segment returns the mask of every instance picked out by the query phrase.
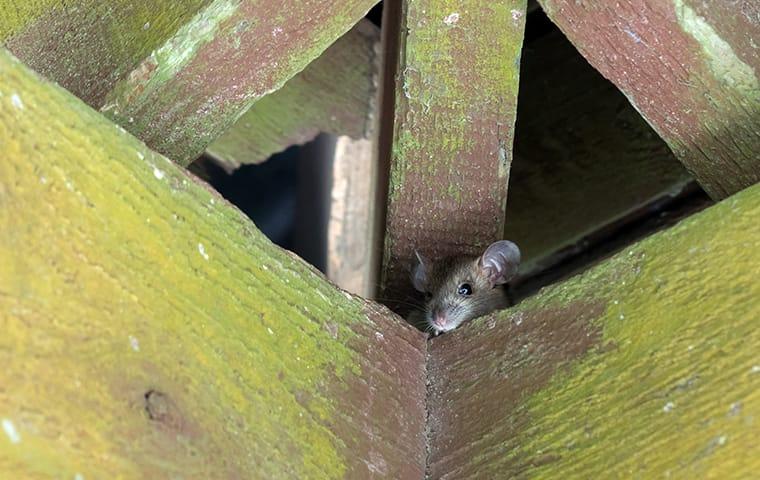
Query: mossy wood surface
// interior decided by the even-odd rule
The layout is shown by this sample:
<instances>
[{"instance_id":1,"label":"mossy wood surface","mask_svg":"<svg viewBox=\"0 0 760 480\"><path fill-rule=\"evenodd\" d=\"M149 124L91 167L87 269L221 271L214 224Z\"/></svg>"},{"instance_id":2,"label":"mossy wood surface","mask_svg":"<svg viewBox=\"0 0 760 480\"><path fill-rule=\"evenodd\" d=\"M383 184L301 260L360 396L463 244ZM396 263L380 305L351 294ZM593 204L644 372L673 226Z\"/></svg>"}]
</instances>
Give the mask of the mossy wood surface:
<instances>
[{"instance_id":1,"label":"mossy wood surface","mask_svg":"<svg viewBox=\"0 0 760 480\"><path fill-rule=\"evenodd\" d=\"M574 253L582 239L653 203L676 195L693 182L692 178L664 143L617 89L587 63L561 33L556 32L531 42L523 55L519 101L520 108L515 131L515 157L512 164L504 236L518 243L522 252L521 273L525 274L548 267Z\"/></svg>"},{"instance_id":2,"label":"mossy wood surface","mask_svg":"<svg viewBox=\"0 0 760 480\"><path fill-rule=\"evenodd\" d=\"M0 327L0 471L3 478L45 479L50 478L422 478L424 465L424 340L421 334L382 308L337 290L301 260L271 244L248 219L204 185L57 86L44 82L4 51L0 55L0 134L4 158L0 165Z\"/></svg>"},{"instance_id":3,"label":"mossy wood surface","mask_svg":"<svg viewBox=\"0 0 760 480\"><path fill-rule=\"evenodd\" d=\"M151 147L185 166L196 158L215 140L224 133L259 99L283 86L286 81L301 71L362 18L378 0L216 0L201 11L163 45L156 50L110 93L101 110Z\"/></svg>"},{"instance_id":4,"label":"mossy wood surface","mask_svg":"<svg viewBox=\"0 0 760 480\"><path fill-rule=\"evenodd\" d=\"M206 5L210 0L151 1L145 0L75 0L71 1L53 0L0 0L0 41L18 57L38 72L62 85L94 107L99 107L116 82L122 79Z\"/></svg>"},{"instance_id":5,"label":"mossy wood surface","mask_svg":"<svg viewBox=\"0 0 760 480\"><path fill-rule=\"evenodd\" d=\"M760 20L756 0L743 0L732 2L689 0L670 0L664 1L630 0L623 3L605 1L539 0L545 11L593 66L619 87L713 198L722 198L760 181L760 50L756 42L760 35Z\"/></svg>"},{"instance_id":6,"label":"mossy wood surface","mask_svg":"<svg viewBox=\"0 0 760 480\"><path fill-rule=\"evenodd\" d=\"M760 280L760 186L754 186L694 216L676 226L625 249L610 260L566 282L549 288L508 310L473 321L453 333L434 338L428 351L430 478L450 479L471 478L678 478L755 479L760 468Z\"/></svg>"},{"instance_id":7,"label":"mossy wood surface","mask_svg":"<svg viewBox=\"0 0 760 480\"><path fill-rule=\"evenodd\" d=\"M479 250L502 235L509 169L512 158L512 145L526 0L495 1L405 0L402 4L402 22L396 91L395 116L384 252L381 273L381 293L383 297L402 297L412 288L407 277L415 249L430 257Z\"/></svg>"},{"instance_id":8,"label":"mossy wood surface","mask_svg":"<svg viewBox=\"0 0 760 480\"><path fill-rule=\"evenodd\" d=\"M312 140L321 132L347 136L356 140L371 137L375 112L380 33L378 28L367 20L362 20L351 30L339 39L300 73L288 81L283 87L259 100L222 136L213 142L206 150L217 160L233 168L242 164L263 162L271 155L295 144L300 144Z\"/></svg>"}]
</instances>

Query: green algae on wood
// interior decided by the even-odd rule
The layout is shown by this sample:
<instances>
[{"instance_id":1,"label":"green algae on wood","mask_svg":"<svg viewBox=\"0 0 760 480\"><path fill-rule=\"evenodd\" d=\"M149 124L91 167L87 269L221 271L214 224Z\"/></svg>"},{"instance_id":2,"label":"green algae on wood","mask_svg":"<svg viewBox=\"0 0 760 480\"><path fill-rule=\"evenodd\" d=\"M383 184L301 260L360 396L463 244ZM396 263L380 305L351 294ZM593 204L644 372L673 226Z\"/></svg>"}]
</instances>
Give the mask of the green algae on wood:
<instances>
[{"instance_id":1,"label":"green algae on wood","mask_svg":"<svg viewBox=\"0 0 760 480\"><path fill-rule=\"evenodd\" d=\"M363 478L379 472L393 478L420 478L424 467L424 338L386 310L336 289L303 261L271 244L249 220L210 189L57 86L42 82L19 61L0 51L0 131L5 157L0 166L0 341L0 471L16 478Z\"/></svg>"},{"instance_id":2,"label":"green algae on wood","mask_svg":"<svg viewBox=\"0 0 760 480\"><path fill-rule=\"evenodd\" d=\"M470 253L501 237L503 226L509 168L512 156L512 143L525 12L525 0L498 2L479 0L455 1L445 0L407 0L402 3L401 47L396 88L395 117L381 286L382 296L394 298L411 289L407 277L414 248L432 257L454 253Z\"/></svg>"},{"instance_id":3,"label":"green algae on wood","mask_svg":"<svg viewBox=\"0 0 760 480\"><path fill-rule=\"evenodd\" d=\"M751 478L760 468L757 439L760 434L760 366L757 355L760 340L760 184L739 193L667 230L629 247L606 262L559 285L552 286L515 307L472 322L452 334L433 339L429 352L431 456L429 468L432 478L467 478L475 472L483 478Z\"/></svg>"},{"instance_id":4,"label":"green algae on wood","mask_svg":"<svg viewBox=\"0 0 760 480\"><path fill-rule=\"evenodd\" d=\"M0 38L4 45L28 65L43 75L57 82L96 108L100 107L108 92L146 57L170 37L202 7L210 0L187 0L164 2L141 0L114 0L106 2L98 0L50 1L15 2L13 8L6 2L0 2L0 19Z\"/></svg>"},{"instance_id":5,"label":"green algae on wood","mask_svg":"<svg viewBox=\"0 0 760 480\"><path fill-rule=\"evenodd\" d=\"M339 39L315 60L278 90L260 99L223 135L212 143L207 150L215 159L232 168L241 164L262 162L272 155L294 144L301 144L313 139L321 132L348 136L354 139L370 138L373 128L378 67L379 29L367 20L362 20L351 30Z\"/></svg>"},{"instance_id":6,"label":"green algae on wood","mask_svg":"<svg viewBox=\"0 0 760 480\"><path fill-rule=\"evenodd\" d=\"M694 0L676 0L657 2L634 0L614 5L604 2L578 2L571 0L539 0L545 11L593 66L619 87L644 117L667 143L679 159L713 198L722 198L760 181L760 54L753 40L760 37L760 18L752 13L752 0L736 2L702 2Z\"/></svg>"},{"instance_id":7,"label":"green algae on wood","mask_svg":"<svg viewBox=\"0 0 760 480\"><path fill-rule=\"evenodd\" d=\"M302 70L362 18L378 0L281 1L269 0L215 0L201 11L161 47L157 49L110 93L101 111L156 150L182 165L187 165L196 158L215 140L227 131L257 100L278 89L288 80Z\"/></svg>"}]
</instances>

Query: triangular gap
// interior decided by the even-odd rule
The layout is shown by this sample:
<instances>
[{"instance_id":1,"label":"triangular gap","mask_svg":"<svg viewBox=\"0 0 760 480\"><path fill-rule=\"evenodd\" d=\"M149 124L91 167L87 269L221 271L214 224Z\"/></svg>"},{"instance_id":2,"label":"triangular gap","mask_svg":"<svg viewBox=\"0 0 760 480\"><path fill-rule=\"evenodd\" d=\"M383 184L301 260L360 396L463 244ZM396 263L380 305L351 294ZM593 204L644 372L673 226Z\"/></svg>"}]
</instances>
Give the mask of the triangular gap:
<instances>
[{"instance_id":1,"label":"triangular gap","mask_svg":"<svg viewBox=\"0 0 760 480\"><path fill-rule=\"evenodd\" d=\"M618 250L711 204L710 199L621 92L592 67L538 7L528 14L523 52L513 160L511 168L504 237L516 241L524 254L519 277L512 282L511 290L514 301L524 298L541 288L585 269Z\"/></svg>"},{"instance_id":2,"label":"triangular gap","mask_svg":"<svg viewBox=\"0 0 760 480\"><path fill-rule=\"evenodd\" d=\"M334 136L321 135L303 145L293 146L257 164L246 164L234 169L229 169L209 155L202 156L188 167L191 172L208 183L225 198L244 212L272 242L295 253L324 273L326 260L327 220L329 212L332 154L330 148L334 149Z\"/></svg>"}]
</instances>

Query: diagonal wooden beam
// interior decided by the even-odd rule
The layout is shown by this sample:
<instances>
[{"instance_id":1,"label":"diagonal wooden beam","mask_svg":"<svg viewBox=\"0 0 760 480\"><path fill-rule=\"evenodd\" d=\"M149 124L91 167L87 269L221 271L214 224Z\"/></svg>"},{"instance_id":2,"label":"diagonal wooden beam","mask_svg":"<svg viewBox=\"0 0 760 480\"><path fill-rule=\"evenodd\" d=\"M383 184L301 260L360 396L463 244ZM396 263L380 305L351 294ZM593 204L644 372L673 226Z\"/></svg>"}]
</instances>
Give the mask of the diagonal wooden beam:
<instances>
[{"instance_id":1,"label":"diagonal wooden beam","mask_svg":"<svg viewBox=\"0 0 760 480\"><path fill-rule=\"evenodd\" d=\"M212 143L206 151L230 169L242 164L262 162L272 155L294 144L301 144L312 140L320 133L348 136L354 140L368 139L372 137L376 112L376 91L379 72L379 28L367 20L362 20L345 35L340 38L315 60L278 90L260 99L223 135Z\"/></svg>"},{"instance_id":2,"label":"diagonal wooden beam","mask_svg":"<svg viewBox=\"0 0 760 480\"><path fill-rule=\"evenodd\" d=\"M430 256L474 252L502 235L515 115L520 53L524 26L525 0L494 2L482 0L469 0L455 4L442 0L403 0L402 8L401 46L395 97L395 118L381 284L381 296L402 298L409 289L408 272L415 248Z\"/></svg>"},{"instance_id":3,"label":"diagonal wooden beam","mask_svg":"<svg viewBox=\"0 0 760 480\"><path fill-rule=\"evenodd\" d=\"M663 142L615 86L606 80L582 57L560 32L556 31L531 42L522 58L519 101L520 115L517 121L515 143L504 235L520 245L521 255L520 273L524 275L548 268L578 253L591 237L615 224L630 223L627 219L691 188L697 189L691 176Z\"/></svg>"},{"instance_id":4,"label":"diagonal wooden beam","mask_svg":"<svg viewBox=\"0 0 760 480\"><path fill-rule=\"evenodd\" d=\"M760 180L760 59L754 40L760 37L760 19L753 1L725 2L702 2L691 0L600 2L578 2L574 0L538 0L545 11L593 66L619 87L713 198L723 198Z\"/></svg>"},{"instance_id":5,"label":"diagonal wooden beam","mask_svg":"<svg viewBox=\"0 0 760 480\"><path fill-rule=\"evenodd\" d=\"M207 187L57 86L45 83L4 51L0 52L0 139L5 157L0 164L0 396L0 471L11 478L369 478L382 475L389 478L420 479L424 472L424 337L386 309L335 289L320 274L293 255L271 244L248 219Z\"/></svg>"},{"instance_id":6,"label":"diagonal wooden beam","mask_svg":"<svg viewBox=\"0 0 760 480\"><path fill-rule=\"evenodd\" d=\"M760 468L757 440L760 430L760 376L757 354L760 349L760 185L750 188L690 218L675 227L644 240L580 276L550 288L512 308L474 321L451 333L432 339L429 351L429 478L751 478Z\"/></svg>"},{"instance_id":7,"label":"diagonal wooden beam","mask_svg":"<svg viewBox=\"0 0 760 480\"><path fill-rule=\"evenodd\" d=\"M0 41L18 57L38 72L57 82L94 107L100 107L105 97L113 88L115 83L126 76L157 48L212 0L181 0L166 2L157 2L150 0L43 0L24 2L10 1L0 2Z\"/></svg>"},{"instance_id":8,"label":"diagonal wooden beam","mask_svg":"<svg viewBox=\"0 0 760 480\"><path fill-rule=\"evenodd\" d=\"M276 90L306 66L361 19L378 0L283 1L265 0L185 0L181 2L145 2L77 0L73 3L52 1L39 7L40 11L25 11L1 25L5 43L17 56L48 77L59 82L157 150L183 165L190 163L214 140L224 133L257 100Z\"/></svg>"},{"instance_id":9,"label":"diagonal wooden beam","mask_svg":"<svg viewBox=\"0 0 760 480\"><path fill-rule=\"evenodd\" d=\"M153 148L183 165L187 165L203 152L209 144L230 128L257 100L278 89L289 79L302 70L362 18L378 0L286 0L249 0L245 1L217 0L200 12L113 89L101 110Z\"/></svg>"}]
</instances>

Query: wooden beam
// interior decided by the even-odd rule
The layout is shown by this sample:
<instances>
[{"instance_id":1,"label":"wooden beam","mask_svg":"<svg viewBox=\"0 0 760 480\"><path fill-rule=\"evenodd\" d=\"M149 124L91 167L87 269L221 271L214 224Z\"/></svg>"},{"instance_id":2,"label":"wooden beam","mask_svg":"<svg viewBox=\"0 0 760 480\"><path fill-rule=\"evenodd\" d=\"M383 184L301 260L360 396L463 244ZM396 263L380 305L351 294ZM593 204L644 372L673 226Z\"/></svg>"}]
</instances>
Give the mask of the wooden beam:
<instances>
[{"instance_id":1,"label":"wooden beam","mask_svg":"<svg viewBox=\"0 0 760 480\"><path fill-rule=\"evenodd\" d=\"M117 0L109 3L79 0L73 4L57 1L40 8L45 12L39 19L32 13L27 14L29 25L19 26L20 20L7 21L6 32L16 32L4 43L20 58L48 77L59 82L155 149L186 166L201 154L209 144L225 132L255 101L276 90L306 66L361 19L378 0L289 0L285 2L269 0L230 0L165 2L158 6L154 2Z\"/></svg>"},{"instance_id":2,"label":"wooden beam","mask_svg":"<svg viewBox=\"0 0 760 480\"><path fill-rule=\"evenodd\" d=\"M7 54L0 51L0 138L5 154L0 166L0 377L0 471L12 478L249 478L422 478L424 469L424 337L384 308L337 290L302 260L270 243L249 220L210 189L57 86L43 81Z\"/></svg>"},{"instance_id":3,"label":"wooden beam","mask_svg":"<svg viewBox=\"0 0 760 480\"><path fill-rule=\"evenodd\" d=\"M111 0L107 2L95 0L42 0L26 1L0 0L0 41L28 65L43 75L54 80L97 109L117 81L125 77L202 8L211 0L182 0L167 2L157 2L150 0Z\"/></svg>"},{"instance_id":4,"label":"wooden beam","mask_svg":"<svg viewBox=\"0 0 760 480\"><path fill-rule=\"evenodd\" d=\"M216 0L196 16L114 88L101 110L151 147L183 165L190 163L206 149L208 145L224 133L259 99L283 86L285 82L302 70L362 18L378 0L274 0L251 0L240 2Z\"/></svg>"},{"instance_id":5,"label":"wooden beam","mask_svg":"<svg viewBox=\"0 0 760 480\"><path fill-rule=\"evenodd\" d=\"M510 164L526 1L493 2L482 0L469 0L452 5L445 0L406 0L402 3L401 54L399 62L396 89L395 120L383 261L381 273L381 294L385 297L402 297L411 290L408 273L415 248L432 257L455 253L474 252L502 235L507 184Z\"/></svg>"},{"instance_id":6,"label":"wooden beam","mask_svg":"<svg viewBox=\"0 0 760 480\"><path fill-rule=\"evenodd\" d=\"M374 129L380 33L378 28L367 20L363 20L338 40L300 73L291 79L280 89L260 99L223 135L211 144L206 151L230 169L246 163L258 163L294 144L301 144L313 140L320 132L347 136L355 140L371 138Z\"/></svg>"},{"instance_id":7,"label":"wooden beam","mask_svg":"<svg viewBox=\"0 0 760 480\"><path fill-rule=\"evenodd\" d=\"M433 339L429 351L429 478L751 478L760 468L757 439L760 434L760 368L756 352L760 351L760 281L760 185L750 188L664 231L628 248L605 263L562 284L547 289L512 308L464 325L457 331Z\"/></svg>"},{"instance_id":8,"label":"wooden beam","mask_svg":"<svg viewBox=\"0 0 760 480\"><path fill-rule=\"evenodd\" d=\"M753 11L753 1L727 2L700 2L693 0L672 0L660 2L629 0L622 2L577 2L573 0L538 0L544 10L595 68L619 87L713 198L722 198L760 181L760 55L752 40L760 37L760 19Z\"/></svg>"},{"instance_id":9,"label":"wooden beam","mask_svg":"<svg viewBox=\"0 0 760 480\"><path fill-rule=\"evenodd\" d=\"M343 136L336 139L335 150L332 173L332 199L327 234L327 276L339 286L353 293L368 297L374 293L375 281L373 265L375 260L373 226L376 210L374 202L377 175L376 156L374 150L374 142L366 139L356 140Z\"/></svg>"},{"instance_id":10,"label":"wooden beam","mask_svg":"<svg viewBox=\"0 0 760 480\"><path fill-rule=\"evenodd\" d=\"M522 255L520 274L524 275L546 268L577 251L579 242L597 232L652 204L677 195L694 181L665 144L640 116L618 89L592 68L559 31L537 39L526 46L522 61L519 99L520 113L516 124L515 155L511 170L511 181L504 236L519 244Z\"/></svg>"}]
</instances>

